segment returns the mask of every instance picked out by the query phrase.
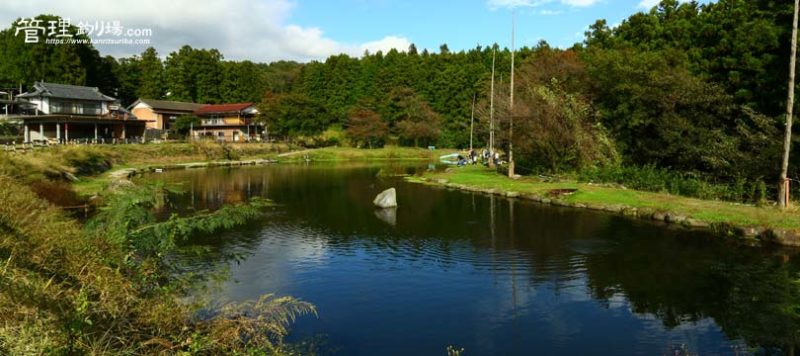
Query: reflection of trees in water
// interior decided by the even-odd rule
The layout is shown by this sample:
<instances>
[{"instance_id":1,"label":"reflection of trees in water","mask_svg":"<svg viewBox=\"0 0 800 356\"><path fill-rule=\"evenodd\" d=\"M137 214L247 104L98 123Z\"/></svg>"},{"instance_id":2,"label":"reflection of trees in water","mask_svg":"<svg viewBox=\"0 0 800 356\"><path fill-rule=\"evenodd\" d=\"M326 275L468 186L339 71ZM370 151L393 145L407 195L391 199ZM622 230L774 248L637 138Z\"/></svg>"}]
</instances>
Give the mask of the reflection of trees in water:
<instances>
[{"instance_id":1,"label":"reflection of trees in water","mask_svg":"<svg viewBox=\"0 0 800 356\"><path fill-rule=\"evenodd\" d=\"M712 318L731 339L741 338L750 345L768 348L791 348L800 341L800 289L798 285L800 261L795 250L789 258L786 251L767 252L749 247L728 245L720 241L708 241L684 232L677 238L666 236L676 234L664 229L649 228L636 234L627 222L617 221L606 226L606 231L614 231L619 238L618 244L604 252L587 256L588 283L594 297L602 301L607 301L616 294L621 293L629 300L635 313L656 315L669 328L705 318Z\"/></svg>"},{"instance_id":2,"label":"reflection of trees in water","mask_svg":"<svg viewBox=\"0 0 800 356\"><path fill-rule=\"evenodd\" d=\"M221 264L242 261L252 255L257 249L262 239L261 232L264 224L260 222L252 222L233 230L209 235L198 234L192 237L191 241L186 241L180 246L174 259L180 270L195 273L216 271ZM281 219L281 214L275 213L268 213L264 219L276 221Z\"/></svg>"},{"instance_id":3,"label":"reflection of trees in water","mask_svg":"<svg viewBox=\"0 0 800 356\"><path fill-rule=\"evenodd\" d=\"M711 317L730 338L742 338L751 345L778 347L798 344L800 289L797 283L800 264L797 256L782 258L781 252L766 253L762 250L738 246L720 240L704 238L702 233L674 230L603 214L542 206L525 202L510 205L508 200L403 183L392 177L376 177L380 167L362 167L351 168L290 166L208 170L203 175L189 170L172 179L185 182L184 189L197 209L213 208L229 202L238 202L255 195L274 199L280 206L268 221L305 227L321 233L311 238L324 238L326 246L347 254L361 248L386 257L397 254L410 259L427 258L445 267L458 262L470 262L476 267L513 276L512 294L520 284L534 285L551 282L556 291L572 282L585 280L594 298L606 303L620 293L628 299L635 313L656 315L667 328ZM244 257L257 250L264 222L229 233L197 239L192 245L207 248L207 254L193 261L207 266ZM372 200L377 193L390 186L398 186L399 204L393 226L376 216ZM406 168L394 167L383 172L407 172Z\"/></svg>"},{"instance_id":4,"label":"reflection of trees in water","mask_svg":"<svg viewBox=\"0 0 800 356\"><path fill-rule=\"evenodd\" d=\"M361 164L338 164L317 166L287 165L260 167L220 168L200 170L175 171L155 178L165 178L168 182L180 183L182 194L172 196L170 209L163 214L185 210L214 210L224 205L245 201L252 196L264 197L277 202L276 212L265 219L269 223L299 223L313 230L324 231L332 243L349 240L355 231L354 227L366 227L363 233L385 229L386 223L375 216L375 209L371 202L375 195L389 185L397 182L397 178L374 179L381 169L398 174L413 173L416 168L405 165L383 165L377 167ZM263 221L243 228L213 236L196 236L187 244L179 258L188 263L187 269L207 270L221 262L243 259L254 251L262 239ZM433 209L433 203L426 203L428 209Z\"/></svg>"}]
</instances>

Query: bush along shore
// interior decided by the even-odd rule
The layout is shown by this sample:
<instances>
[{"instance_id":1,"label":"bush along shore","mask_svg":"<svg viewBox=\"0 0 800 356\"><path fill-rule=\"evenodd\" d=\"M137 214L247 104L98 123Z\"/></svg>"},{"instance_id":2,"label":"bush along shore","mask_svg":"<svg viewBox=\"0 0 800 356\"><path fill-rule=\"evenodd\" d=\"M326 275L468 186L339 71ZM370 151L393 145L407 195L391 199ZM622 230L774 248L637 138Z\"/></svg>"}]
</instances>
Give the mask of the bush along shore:
<instances>
[{"instance_id":1,"label":"bush along shore","mask_svg":"<svg viewBox=\"0 0 800 356\"><path fill-rule=\"evenodd\" d=\"M800 247L800 213L796 210L781 211L772 207L766 207L712 200L704 200L660 193L638 191L619 186L613 186L572 181L554 181L544 178L527 177L512 179L487 168L474 167L450 168L442 172L428 172L421 176L407 177L408 181L461 190L528 200L551 205L604 211L629 217L662 222L695 229L708 229L719 235L736 237L749 241Z\"/></svg>"},{"instance_id":2,"label":"bush along shore","mask_svg":"<svg viewBox=\"0 0 800 356\"><path fill-rule=\"evenodd\" d=\"M258 144L230 145L201 141L197 142L115 146L104 145L39 147L35 149L0 152L0 190L5 204L0 205L0 354L176 354L189 353L292 354L303 353L302 345L285 344L283 340L292 321L300 315L317 313L313 305L287 296L266 295L256 301L213 307L206 301L186 297L191 289L204 284L204 279L182 273L168 261L170 255L191 237L234 227L260 217L271 205L269 201L254 200L213 211L200 211L187 216L172 215L164 221L153 212L166 204L169 188L158 184L135 184L128 179L138 173L160 170L265 164L277 161L332 161L427 160L438 155L434 150L391 148L371 150L329 148L291 153L291 148L285 145ZM63 209L75 205L92 206L96 211L85 220L74 219Z\"/></svg>"},{"instance_id":3,"label":"bush along shore","mask_svg":"<svg viewBox=\"0 0 800 356\"><path fill-rule=\"evenodd\" d=\"M97 212L85 222L72 218L59 208L73 194L73 182L91 181L117 163L145 164L147 154L154 164L171 150L182 150L194 159L210 152L224 153L229 148L203 143L204 147L184 145L150 145L123 147L97 146L58 147L34 152L0 153L0 190L4 204L0 205L0 354L288 354L303 352L282 342L292 321L299 315L316 313L314 305L288 297L265 295L257 301L214 306L201 298L186 298L190 290L205 283L205 278L183 273L168 257L188 239L241 225L264 215L272 204L258 199L212 211L201 211L186 215L158 218L155 211L166 203L169 188L159 184L136 185L128 180L126 170L104 175L110 178L94 186L98 203ZM215 154L205 159L219 159Z\"/></svg>"}]
</instances>

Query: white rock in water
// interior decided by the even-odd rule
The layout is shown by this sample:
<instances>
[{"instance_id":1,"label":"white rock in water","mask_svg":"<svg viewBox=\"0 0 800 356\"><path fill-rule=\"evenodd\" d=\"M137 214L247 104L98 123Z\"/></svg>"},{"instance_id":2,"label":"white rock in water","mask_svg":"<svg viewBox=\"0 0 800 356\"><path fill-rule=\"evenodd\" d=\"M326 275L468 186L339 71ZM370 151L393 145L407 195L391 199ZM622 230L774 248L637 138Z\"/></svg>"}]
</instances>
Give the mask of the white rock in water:
<instances>
[{"instance_id":1,"label":"white rock in water","mask_svg":"<svg viewBox=\"0 0 800 356\"><path fill-rule=\"evenodd\" d=\"M386 208L397 207L396 192L395 188L390 188L377 195L373 202L377 206L382 208Z\"/></svg>"},{"instance_id":2,"label":"white rock in water","mask_svg":"<svg viewBox=\"0 0 800 356\"><path fill-rule=\"evenodd\" d=\"M396 226L397 218L396 214L397 212L397 208L384 208L382 209L376 209L374 213L376 217L383 221L392 226Z\"/></svg>"}]
</instances>

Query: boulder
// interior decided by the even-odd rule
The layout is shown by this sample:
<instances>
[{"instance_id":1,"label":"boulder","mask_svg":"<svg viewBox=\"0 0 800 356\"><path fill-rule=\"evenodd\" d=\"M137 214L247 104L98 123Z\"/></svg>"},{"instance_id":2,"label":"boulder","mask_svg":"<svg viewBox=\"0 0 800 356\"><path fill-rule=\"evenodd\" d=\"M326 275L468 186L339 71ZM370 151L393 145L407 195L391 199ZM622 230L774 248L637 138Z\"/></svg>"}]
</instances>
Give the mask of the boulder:
<instances>
[{"instance_id":1,"label":"boulder","mask_svg":"<svg viewBox=\"0 0 800 356\"><path fill-rule=\"evenodd\" d=\"M382 209L376 209L374 213L376 217L388 224L392 226L396 226L397 216L397 208L384 208Z\"/></svg>"},{"instance_id":2,"label":"boulder","mask_svg":"<svg viewBox=\"0 0 800 356\"><path fill-rule=\"evenodd\" d=\"M381 208L390 208L397 207L396 192L395 188L390 188L377 195L373 202L377 206Z\"/></svg>"}]
</instances>

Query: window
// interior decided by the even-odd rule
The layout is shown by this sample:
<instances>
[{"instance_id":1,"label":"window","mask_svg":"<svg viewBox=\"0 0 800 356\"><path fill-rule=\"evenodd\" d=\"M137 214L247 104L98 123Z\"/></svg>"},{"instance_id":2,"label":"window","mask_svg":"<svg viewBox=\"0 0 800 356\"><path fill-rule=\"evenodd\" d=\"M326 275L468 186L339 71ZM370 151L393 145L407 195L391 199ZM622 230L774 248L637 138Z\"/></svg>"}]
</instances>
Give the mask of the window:
<instances>
[{"instance_id":1,"label":"window","mask_svg":"<svg viewBox=\"0 0 800 356\"><path fill-rule=\"evenodd\" d=\"M50 112L53 113L61 113L63 109L63 105L61 101L53 100L51 100L50 103Z\"/></svg>"},{"instance_id":2,"label":"window","mask_svg":"<svg viewBox=\"0 0 800 356\"><path fill-rule=\"evenodd\" d=\"M56 100L50 99L50 113L57 114L67 114L100 115L102 114L101 109L101 104L98 102L77 102L62 100Z\"/></svg>"},{"instance_id":3,"label":"window","mask_svg":"<svg viewBox=\"0 0 800 356\"><path fill-rule=\"evenodd\" d=\"M224 125L225 123L224 119L222 118L216 118L212 117L212 118L202 120L202 124L210 126L211 125Z\"/></svg>"},{"instance_id":4,"label":"window","mask_svg":"<svg viewBox=\"0 0 800 356\"><path fill-rule=\"evenodd\" d=\"M84 103L82 108L83 114L88 115L99 115L101 114L101 110L100 105L99 103Z\"/></svg>"}]
</instances>

